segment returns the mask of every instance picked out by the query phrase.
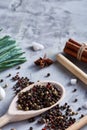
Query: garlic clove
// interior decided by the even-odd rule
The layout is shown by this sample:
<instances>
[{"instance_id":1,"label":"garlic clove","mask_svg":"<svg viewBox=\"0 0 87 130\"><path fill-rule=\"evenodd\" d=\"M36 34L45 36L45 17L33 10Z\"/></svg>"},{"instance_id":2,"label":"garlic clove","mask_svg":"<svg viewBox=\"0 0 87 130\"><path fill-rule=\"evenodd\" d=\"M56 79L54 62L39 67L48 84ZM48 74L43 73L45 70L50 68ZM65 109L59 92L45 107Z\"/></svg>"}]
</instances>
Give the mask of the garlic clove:
<instances>
[{"instance_id":1,"label":"garlic clove","mask_svg":"<svg viewBox=\"0 0 87 130\"><path fill-rule=\"evenodd\" d=\"M0 86L0 100L3 100L5 98L6 94L4 89Z\"/></svg>"},{"instance_id":2,"label":"garlic clove","mask_svg":"<svg viewBox=\"0 0 87 130\"><path fill-rule=\"evenodd\" d=\"M43 45L36 42L33 42L32 45L34 51L43 50L44 48L44 46Z\"/></svg>"}]
</instances>

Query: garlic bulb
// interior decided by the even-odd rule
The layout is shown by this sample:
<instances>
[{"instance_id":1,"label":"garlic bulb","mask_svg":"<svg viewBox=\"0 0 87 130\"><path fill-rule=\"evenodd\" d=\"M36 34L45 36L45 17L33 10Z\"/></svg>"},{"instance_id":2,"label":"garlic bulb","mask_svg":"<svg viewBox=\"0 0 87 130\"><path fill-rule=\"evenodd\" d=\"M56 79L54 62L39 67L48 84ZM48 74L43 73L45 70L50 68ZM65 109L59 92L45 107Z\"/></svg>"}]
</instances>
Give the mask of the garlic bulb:
<instances>
[{"instance_id":1,"label":"garlic bulb","mask_svg":"<svg viewBox=\"0 0 87 130\"><path fill-rule=\"evenodd\" d=\"M5 98L6 94L4 89L0 86L0 100L3 100Z\"/></svg>"}]
</instances>

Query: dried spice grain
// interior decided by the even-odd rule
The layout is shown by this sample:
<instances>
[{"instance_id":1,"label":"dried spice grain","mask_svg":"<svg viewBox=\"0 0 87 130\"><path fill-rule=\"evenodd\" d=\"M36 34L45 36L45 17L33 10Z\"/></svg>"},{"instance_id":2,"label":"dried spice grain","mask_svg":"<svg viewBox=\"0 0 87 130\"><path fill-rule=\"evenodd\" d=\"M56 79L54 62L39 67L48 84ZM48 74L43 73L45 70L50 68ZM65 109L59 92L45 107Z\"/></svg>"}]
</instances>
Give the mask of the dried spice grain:
<instances>
[{"instance_id":1,"label":"dried spice grain","mask_svg":"<svg viewBox=\"0 0 87 130\"><path fill-rule=\"evenodd\" d=\"M1 79L0 78L0 82L3 82L5 80Z\"/></svg>"},{"instance_id":2,"label":"dried spice grain","mask_svg":"<svg viewBox=\"0 0 87 130\"><path fill-rule=\"evenodd\" d=\"M48 74L44 77L49 77L50 75L50 73L46 73Z\"/></svg>"},{"instance_id":3,"label":"dried spice grain","mask_svg":"<svg viewBox=\"0 0 87 130\"><path fill-rule=\"evenodd\" d=\"M28 77L20 77L17 73L17 75L13 77L14 82L16 80L17 81L15 85L14 84L13 89L15 93L15 94L19 93L21 90L27 87L32 84L34 83L30 81Z\"/></svg>"},{"instance_id":4,"label":"dried spice grain","mask_svg":"<svg viewBox=\"0 0 87 130\"><path fill-rule=\"evenodd\" d=\"M78 90L76 89L75 89L71 92L76 92Z\"/></svg>"},{"instance_id":5,"label":"dried spice grain","mask_svg":"<svg viewBox=\"0 0 87 130\"><path fill-rule=\"evenodd\" d=\"M12 80L15 81L19 80L20 78L20 77L17 73L13 78L12 76Z\"/></svg>"},{"instance_id":6,"label":"dried spice grain","mask_svg":"<svg viewBox=\"0 0 87 130\"><path fill-rule=\"evenodd\" d=\"M50 58L46 58L46 56L42 57L44 58L41 57L35 61L34 60L35 65L40 66L40 68L43 68L49 66L55 62L51 59Z\"/></svg>"},{"instance_id":7,"label":"dried spice grain","mask_svg":"<svg viewBox=\"0 0 87 130\"><path fill-rule=\"evenodd\" d=\"M35 120L34 116L33 118L28 119L28 122L31 123L35 121Z\"/></svg>"},{"instance_id":8,"label":"dried spice grain","mask_svg":"<svg viewBox=\"0 0 87 130\"><path fill-rule=\"evenodd\" d=\"M13 130L17 130L14 128L10 129Z\"/></svg>"},{"instance_id":9,"label":"dried spice grain","mask_svg":"<svg viewBox=\"0 0 87 130\"><path fill-rule=\"evenodd\" d=\"M8 74L7 77L10 77L11 75L12 74Z\"/></svg>"},{"instance_id":10,"label":"dried spice grain","mask_svg":"<svg viewBox=\"0 0 87 130\"><path fill-rule=\"evenodd\" d=\"M41 130L45 130L43 129L48 130L64 130L68 128L68 127L74 123L75 123L76 119L71 116L74 116L70 114L71 111L69 110L73 110L69 107L68 109L68 105L69 106L66 102L64 105L60 106L58 105L53 108L42 114L38 122L36 123L41 124L45 124L45 127ZM67 114L66 116L66 112L68 112ZM74 111L73 113L75 113Z\"/></svg>"},{"instance_id":11,"label":"dried spice grain","mask_svg":"<svg viewBox=\"0 0 87 130\"><path fill-rule=\"evenodd\" d=\"M20 69L22 67L20 66L19 66L15 69Z\"/></svg>"},{"instance_id":12,"label":"dried spice grain","mask_svg":"<svg viewBox=\"0 0 87 130\"><path fill-rule=\"evenodd\" d=\"M34 85L34 87L29 90L25 92L22 92L18 94L17 107L19 110L23 110L25 111L32 110L36 110L52 106L54 104L61 98L62 94L61 90L57 88L56 87L56 86L50 83L45 84L47 85Z\"/></svg>"},{"instance_id":13,"label":"dried spice grain","mask_svg":"<svg viewBox=\"0 0 87 130\"><path fill-rule=\"evenodd\" d=\"M83 108L80 107L76 110L79 111Z\"/></svg>"},{"instance_id":14,"label":"dried spice grain","mask_svg":"<svg viewBox=\"0 0 87 130\"><path fill-rule=\"evenodd\" d=\"M84 116L82 113L81 116L78 118L83 118Z\"/></svg>"},{"instance_id":15,"label":"dried spice grain","mask_svg":"<svg viewBox=\"0 0 87 130\"><path fill-rule=\"evenodd\" d=\"M33 127L30 127L29 130L33 130Z\"/></svg>"},{"instance_id":16,"label":"dried spice grain","mask_svg":"<svg viewBox=\"0 0 87 130\"><path fill-rule=\"evenodd\" d=\"M75 100L72 102L76 103L78 100L76 97Z\"/></svg>"}]
</instances>

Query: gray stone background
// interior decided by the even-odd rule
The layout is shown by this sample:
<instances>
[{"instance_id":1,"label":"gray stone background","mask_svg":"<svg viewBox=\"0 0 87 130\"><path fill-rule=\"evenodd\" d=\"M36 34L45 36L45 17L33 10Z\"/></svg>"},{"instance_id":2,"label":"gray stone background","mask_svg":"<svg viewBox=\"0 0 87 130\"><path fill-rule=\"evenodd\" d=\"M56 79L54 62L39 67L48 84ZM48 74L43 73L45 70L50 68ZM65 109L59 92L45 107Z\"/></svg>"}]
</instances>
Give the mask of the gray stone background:
<instances>
[{"instance_id":1,"label":"gray stone background","mask_svg":"<svg viewBox=\"0 0 87 130\"><path fill-rule=\"evenodd\" d=\"M3 28L2 32L0 32L0 36L3 36L8 34L12 36L26 53L25 52L26 59L27 57L27 62L21 65L21 69L19 71L20 76L27 76L30 80L35 82L38 80L53 80L61 83L65 87L66 91L66 96L62 103L67 102L71 105L72 108L76 111L78 107L82 107L87 100L87 85L83 84L79 79L77 84L75 85L71 85L69 84L71 79L76 77L58 63L57 62L51 66L50 67L39 70L38 71L34 65L34 61L38 58L42 56L43 57L45 53L46 53L48 57L53 58L55 61L55 55L58 53L63 51L64 46L66 42L69 38L72 38L82 43L87 41L87 0L33 0L0 0L0 28ZM4 82L0 84L1 85L3 85L7 83L9 87L5 89L6 93L6 98L2 101L0 101L0 116L2 116L7 110L12 99L14 95L12 88L14 84L15 83L11 81L11 78L6 78L6 76L10 73L11 73L13 77L18 71L15 66L14 68L5 71L1 73L0 74L0 78L4 78ZM36 124L36 122L32 123L28 123L28 121L24 121L20 122L14 123L9 124L4 127L3 126L3 130L10 130L11 128L15 128L18 130L28 130L30 126L34 126L34 130L41 130L42 126L38 127ZM32 42L36 41L44 45L45 49L40 51L35 52L31 49L32 43ZM72 62L73 62L86 72L87 72L87 67L86 63L81 63L76 60L72 59L71 58ZM82 109L76 117L78 119L81 114L87 115L87 110L86 110L82 108ZM51 76L47 78L43 77L49 72L50 72ZM77 103L73 103L74 98L78 98L78 102ZM72 92L75 87L78 91L76 93L72 93ZM87 130L87 126L82 129L83 130Z\"/></svg>"}]
</instances>

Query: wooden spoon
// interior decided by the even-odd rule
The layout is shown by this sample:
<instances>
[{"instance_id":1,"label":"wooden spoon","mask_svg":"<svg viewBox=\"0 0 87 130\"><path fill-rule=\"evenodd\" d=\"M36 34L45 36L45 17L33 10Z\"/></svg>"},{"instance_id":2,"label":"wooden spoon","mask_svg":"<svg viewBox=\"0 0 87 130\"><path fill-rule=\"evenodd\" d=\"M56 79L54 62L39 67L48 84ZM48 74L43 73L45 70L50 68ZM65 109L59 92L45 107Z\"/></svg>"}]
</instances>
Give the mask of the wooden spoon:
<instances>
[{"instance_id":1,"label":"wooden spoon","mask_svg":"<svg viewBox=\"0 0 87 130\"><path fill-rule=\"evenodd\" d=\"M19 110L17 108L17 103L16 103L18 99L18 95L14 98L6 114L0 118L0 128L10 122L14 122L23 120L31 118L36 116L50 109L60 103L60 101L62 101L62 98L63 100L65 94L65 90L63 86L57 82L51 81L44 81L40 82L37 82L27 87L20 92L24 92L27 91L32 88L33 88L34 85L46 85L48 82L54 85L55 85L56 88L60 89L61 93L62 91L62 95L60 99L60 100L59 100L53 105L49 107L37 110L31 110L27 111Z\"/></svg>"},{"instance_id":2,"label":"wooden spoon","mask_svg":"<svg viewBox=\"0 0 87 130\"><path fill-rule=\"evenodd\" d=\"M68 128L65 130L79 130L86 125L87 125L87 115L86 115L78 121L76 122Z\"/></svg>"}]
</instances>

